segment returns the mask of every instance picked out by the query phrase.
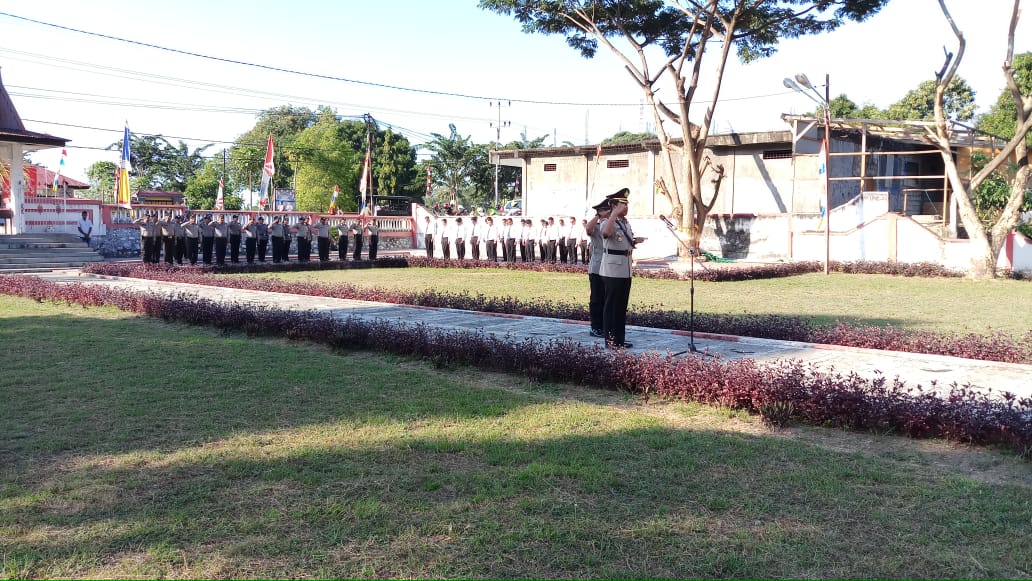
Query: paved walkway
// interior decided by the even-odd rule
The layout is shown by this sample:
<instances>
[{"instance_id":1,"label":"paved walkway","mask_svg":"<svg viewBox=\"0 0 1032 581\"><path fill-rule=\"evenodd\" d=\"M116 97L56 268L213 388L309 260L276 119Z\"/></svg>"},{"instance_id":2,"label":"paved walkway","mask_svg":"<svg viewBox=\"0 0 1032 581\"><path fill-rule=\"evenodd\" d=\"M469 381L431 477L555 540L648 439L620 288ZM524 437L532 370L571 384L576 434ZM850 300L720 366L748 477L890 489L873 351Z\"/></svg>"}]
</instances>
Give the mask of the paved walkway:
<instances>
[{"instance_id":1,"label":"paved walkway","mask_svg":"<svg viewBox=\"0 0 1032 581\"><path fill-rule=\"evenodd\" d=\"M844 375L853 372L865 377L883 376L891 380L898 376L910 385L920 384L928 389L934 382L945 391L953 382L991 389L997 393L1008 391L1022 397L1032 397L1032 365L1000 363L941 356L731 336L696 334L693 342L697 351L730 359L750 358L761 362L788 359L810 362L825 370L833 369ZM590 337L586 322L513 315L503 315L450 309L418 307L352 300L234 289L136 279L92 276L69 270L40 275L49 280L107 285L163 294L192 294L215 301L251 304L286 310L322 311L340 318L353 317L388 320L406 324L422 324L447 329L477 331L516 338L566 338L585 344L597 344L601 340ZM692 341L687 332L632 326L627 328L627 340L633 344L632 352L653 351L691 357Z\"/></svg>"}]
</instances>

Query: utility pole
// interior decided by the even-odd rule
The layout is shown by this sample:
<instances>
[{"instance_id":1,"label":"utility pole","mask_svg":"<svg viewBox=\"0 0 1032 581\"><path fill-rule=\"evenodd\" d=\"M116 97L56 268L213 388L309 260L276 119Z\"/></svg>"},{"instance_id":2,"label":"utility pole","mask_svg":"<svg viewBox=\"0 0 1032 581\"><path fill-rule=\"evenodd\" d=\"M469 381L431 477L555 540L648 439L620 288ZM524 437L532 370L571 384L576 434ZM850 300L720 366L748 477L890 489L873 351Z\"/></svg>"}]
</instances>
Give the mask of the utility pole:
<instances>
[{"instance_id":1,"label":"utility pole","mask_svg":"<svg viewBox=\"0 0 1032 581\"><path fill-rule=\"evenodd\" d=\"M502 128L511 126L511 122L507 120L503 121L501 117L503 103L500 101L496 102L491 102L489 106L497 107L497 122L492 122L492 126L496 128L496 147L500 147L500 133ZM497 155L496 157L494 187L494 206L497 211L499 200L499 181L500 161ZM504 106L511 107L511 101L507 101Z\"/></svg>"}]
</instances>

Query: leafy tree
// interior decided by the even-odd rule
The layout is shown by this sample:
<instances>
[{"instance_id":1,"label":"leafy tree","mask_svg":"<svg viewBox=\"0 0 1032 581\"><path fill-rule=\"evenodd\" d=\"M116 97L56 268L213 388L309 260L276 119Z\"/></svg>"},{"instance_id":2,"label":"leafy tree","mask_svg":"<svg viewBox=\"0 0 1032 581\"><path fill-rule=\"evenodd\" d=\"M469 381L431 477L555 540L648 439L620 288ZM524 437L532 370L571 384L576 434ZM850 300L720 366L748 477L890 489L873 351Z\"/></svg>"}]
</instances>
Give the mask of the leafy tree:
<instances>
[{"instance_id":1,"label":"leafy tree","mask_svg":"<svg viewBox=\"0 0 1032 581\"><path fill-rule=\"evenodd\" d=\"M219 179L223 177L223 167L221 157L213 159L209 159L197 173L192 177L184 191L187 199L187 204L190 209L207 210L214 209L217 197ZM240 196L230 193L224 186L224 207L228 210L238 210L243 208L243 200Z\"/></svg>"},{"instance_id":2,"label":"leafy tree","mask_svg":"<svg viewBox=\"0 0 1032 581\"><path fill-rule=\"evenodd\" d=\"M933 120L935 116L935 105L937 84L934 79L921 82L916 89L910 91L899 101L889 106L884 115L889 119L898 120ZM973 118L975 110L975 93L964 79L958 77L954 77L944 91L942 104L946 118L956 121L968 121Z\"/></svg>"},{"instance_id":3,"label":"leafy tree","mask_svg":"<svg viewBox=\"0 0 1032 581\"><path fill-rule=\"evenodd\" d=\"M340 186L341 193L336 204L343 212L356 212L358 208L355 196L348 194L357 189L363 157L357 153L348 138L345 123L341 123L333 112L325 109L320 114L317 122L299 133L289 148L289 157L296 167L297 207L303 211L328 212L334 186Z\"/></svg>"},{"instance_id":4,"label":"leafy tree","mask_svg":"<svg viewBox=\"0 0 1032 581\"><path fill-rule=\"evenodd\" d=\"M832 31L848 20L862 20L880 10L887 0L695 0L688 2L649 0L480 0L480 7L516 18L528 33L564 35L568 44L587 58L594 57L600 44L620 59L642 92L653 114L666 172L672 179L671 185L660 181L658 187L671 203L671 214L696 244L719 191L723 170L704 157L708 133L719 98L725 66L733 48L744 63L775 53L779 40ZM691 121L702 70L713 71L712 94L702 99L706 104L700 122ZM680 133L681 143L673 141L664 120ZM704 198L703 185L713 182L714 190L708 201ZM661 81L666 82L666 100L657 93ZM703 177L711 168L717 179Z\"/></svg>"},{"instance_id":5,"label":"leafy tree","mask_svg":"<svg viewBox=\"0 0 1032 581\"><path fill-rule=\"evenodd\" d=\"M989 134L1008 140L1014 136L1015 122L1017 111L1014 98L1009 89L1001 92L995 104L991 107L989 112L980 117L977 124L978 129ZM1032 53L1026 52L1015 56L1012 65L1014 69L1015 79L1021 93L1025 95L1032 94Z\"/></svg>"},{"instance_id":6,"label":"leafy tree","mask_svg":"<svg viewBox=\"0 0 1032 581\"><path fill-rule=\"evenodd\" d=\"M116 196L114 178L115 171L118 169L118 165L113 162L105 161L98 161L89 166L86 171L87 178L91 186L90 191L91 195L103 200L109 197L113 202Z\"/></svg>"},{"instance_id":7,"label":"leafy tree","mask_svg":"<svg viewBox=\"0 0 1032 581\"><path fill-rule=\"evenodd\" d=\"M653 133L645 132L639 133L635 133L624 131L620 131L609 137L602 140L603 145L629 144L647 141L655 141L658 137Z\"/></svg>"},{"instance_id":8,"label":"leafy tree","mask_svg":"<svg viewBox=\"0 0 1032 581\"><path fill-rule=\"evenodd\" d=\"M512 141L498 149L535 149L544 147L544 143L549 137L549 135L543 135L533 139L528 139L527 133L524 131L520 133L520 139Z\"/></svg>"},{"instance_id":9,"label":"leafy tree","mask_svg":"<svg viewBox=\"0 0 1032 581\"><path fill-rule=\"evenodd\" d=\"M990 278L995 276L997 261L1006 238L1019 222L1019 210L1027 201L1029 184L1032 179L1032 169L1029 165L1027 136L1032 129L1032 93L1027 85L1023 88L1014 64L1014 37L1019 15L1020 0L1015 0L1009 30L1007 50L1003 70L1008 89L1016 106L1013 137L966 182L961 179L950 141L952 130L946 116L947 93L965 53L966 42L945 5L944 0L939 0L940 8L958 40L958 47L955 60L949 57L936 81L934 104L935 128L929 131L929 137L938 150L943 160L949 182L953 189L959 212L972 245L971 274L974 278ZM987 215L980 216L975 194L985 184L991 195L1000 194L1002 205L991 224L984 224L982 219L993 219ZM1008 192L1004 201L1001 187L993 185L993 173L1011 165L1006 171Z\"/></svg>"},{"instance_id":10,"label":"leafy tree","mask_svg":"<svg viewBox=\"0 0 1032 581\"><path fill-rule=\"evenodd\" d=\"M131 134L130 150L131 154L130 162L132 167L132 189L152 189L166 191L184 192L188 181L205 163L204 153L211 145L203 146L191 151L188 145L180 139L175 146L161 135L139 135ZM112 150L122 150L122 140L107 147Z\"/></svg>"},{"instance_id":11,"label":"leafy tree","mask_svg":"<svg viewBox=\"0 0 1032 581\"><path fill-rule=\"evenodd\" d=\"M282 188L292 187L294 168L289 162L287 155L290 146L302 131L315 124L318 114L305 107L296 107L285 105L263 111L259 114L255 125L251 130L237 138L230 150L229 177L232 184L232 191L249 190L256 190L259 185L265 158L268 137L272 134L275 144L273 161L277 171L273 177L273 187Z\"/></svg>"},{"instance_id":12,"label":"leafy tree","mask_svg":"<svg viewBox=\"0 0 1032 581\"><path fill-rule=\"evenodd\" d=\"M397 195L417 198L421 196L424 190L424 183L420 180L417 170L415 149L405 136L395 133L390 128L376 132L372 166L374 177L375 192L379 195Z\"/></svg>"},{"instance_id":13,"label":"leafy tree","mask_svg":"<svg viewBox=\"0 0 1032 581\"><path fill-rule=\"evenodd\" d=\"M431 152L430 164L433 169L431 183L432 188L431 199L425 201L429 204L435 202L448 203L452 200L467 207L473 207L484 203L489 192L493 192L493 167L489 164L488 150L486 146L474 144L469 136L464 137L459 134L454 124L449 124L450 133L447 137L433 132L433 140L423 146Z\"/></svg>"},{"instance_id":14,"label":"leafy tree","mask_svg":"<svg viewBox=\"0 0 1032 581\"><path fill-rule=\"evenodd\" d=\"M841 94L830 101L830 114L832 118L849 119L879 119L884 117L884 113L880 111L877 107L869 103L859 106L844 94ZM818 108L814 113L814 117L823 117L823 108Z\"/></svg>"}]
</instances>

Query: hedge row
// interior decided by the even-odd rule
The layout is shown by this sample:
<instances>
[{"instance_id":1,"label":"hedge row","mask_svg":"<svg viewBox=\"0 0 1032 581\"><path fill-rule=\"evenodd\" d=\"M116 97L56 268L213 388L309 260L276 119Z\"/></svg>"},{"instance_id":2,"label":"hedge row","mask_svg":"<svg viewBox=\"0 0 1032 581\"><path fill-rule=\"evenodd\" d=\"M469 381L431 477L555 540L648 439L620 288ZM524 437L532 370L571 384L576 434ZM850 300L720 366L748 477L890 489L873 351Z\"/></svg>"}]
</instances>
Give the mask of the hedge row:
<instances>
[{"instance_id":1,"label":"hedge row","mask_svg":"<svg viewBox=\"0 0 1032 581\"><path fill-rule=\"evenodd\" d=\"M985 334L902 330L894 327L863 326L840 323L830 326L817 326L805 318L774 315L740 315L696 313L695 330L701 332L898 351L933 354L1012 363L1032 363L1032 329L1021 340L1000 332ZM210 276L214 273L235 272L268 272L263 266L232 268L192 267L186 268L126 262L89 265L82 270L87 273L256 290L371 301L576 320L589 320L586 306L556 301L519 299L514 297L487 297L481 294L439 292L432 290L414 292L379 288L365 288L344 283L330 284L293 281L289 282L266 278ZM691 314L687 311L646 308L628 312L627 323L634 325L664 329L689 330ZM409 265L450 263L442 259L383 259L375 261L375 267L405 267ZM323 265L272 265L281 270L319 270ZM340 268L369 268L374 263L341 263ZM558 265L567 269L580 268L572 265Z\"/></svg>"}]
</instances>

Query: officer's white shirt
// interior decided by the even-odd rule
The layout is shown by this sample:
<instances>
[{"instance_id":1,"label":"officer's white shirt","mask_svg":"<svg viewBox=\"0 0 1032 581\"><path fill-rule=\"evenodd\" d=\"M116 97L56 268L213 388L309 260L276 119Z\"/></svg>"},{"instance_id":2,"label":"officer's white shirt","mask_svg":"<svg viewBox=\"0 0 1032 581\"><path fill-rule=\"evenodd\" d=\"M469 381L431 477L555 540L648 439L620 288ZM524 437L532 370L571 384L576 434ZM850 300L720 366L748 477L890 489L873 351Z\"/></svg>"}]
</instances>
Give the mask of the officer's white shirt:
<instances>
[{"instance_id":1,"label":"officer's white shirt","mask_svg":"<svg viewBox=\"0 0 1032 581\"><path fill-rule=\"evenodd\" d=\"M467 232L467 227L464 223L462 224L456 224L454 235L454 240L466 240Z\"/></svg>"}]
</instances>

